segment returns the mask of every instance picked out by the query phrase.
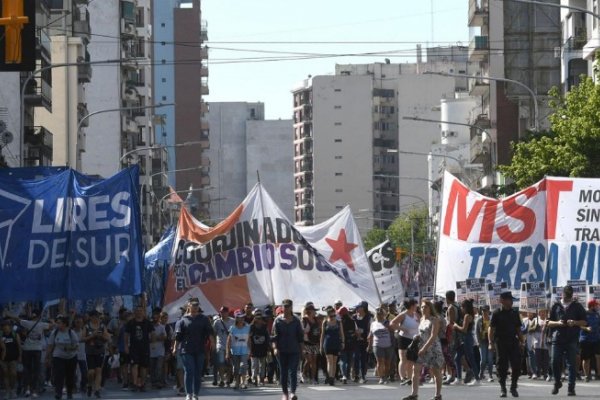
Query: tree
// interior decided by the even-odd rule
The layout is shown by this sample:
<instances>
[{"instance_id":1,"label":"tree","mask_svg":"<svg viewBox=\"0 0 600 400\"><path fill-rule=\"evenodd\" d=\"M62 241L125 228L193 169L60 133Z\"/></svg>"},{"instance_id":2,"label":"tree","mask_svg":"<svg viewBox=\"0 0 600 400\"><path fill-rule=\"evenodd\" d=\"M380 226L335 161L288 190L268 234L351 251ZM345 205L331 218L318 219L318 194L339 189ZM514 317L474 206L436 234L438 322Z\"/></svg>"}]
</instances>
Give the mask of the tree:
<instances>
[{"instance_id":1,"label":"tree","mask_svg":"<svg viewBox=\"0 0 600 400\"><path fill-rule=\"evenodd\" d=\"M365 248L367 251L378 245L383 242L387 239L387 234L386 230L379 228L373 228L368 232L363 240Z\"/></svg>"},{"instance_id":2,"label":"tree","mask_svg":"<svg viewBox=\"0 0 600 400\"><path fill-rule=\"evenodd\" d=\"M551 125L551 131L536 135L531 134L522 141L513 144L514 154L510 164L498 167L506 176L514 180L518 188L523 188L531 185L547 176L588 177L600 177L600 86L595 84L591 77L582 76L579 85L575 86L565 96L561 96L557 88L553 88L550 92L551 100L549 104L553 111L549 118Z\"/></svg>"}]
</instances>

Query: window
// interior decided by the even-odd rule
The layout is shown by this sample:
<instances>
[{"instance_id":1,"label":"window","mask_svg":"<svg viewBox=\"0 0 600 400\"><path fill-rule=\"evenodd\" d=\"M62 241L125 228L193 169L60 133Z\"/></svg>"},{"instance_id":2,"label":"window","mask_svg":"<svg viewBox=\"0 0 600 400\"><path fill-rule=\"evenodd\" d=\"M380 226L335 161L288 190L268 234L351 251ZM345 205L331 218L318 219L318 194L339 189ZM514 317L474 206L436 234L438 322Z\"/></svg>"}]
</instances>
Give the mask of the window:
<instances>
[{"instance_id":1,"label":"window","mask_svg":"<svg viewBox=\"0 0 600 400\"><path fill-rule=\"evenodd\" d=\"M336 191L334 192L338 193L342 193L343 191L343 189L338 189L340 188L334 190Z\"/></svg>"},{"instance_id":2,"label":"window","mask_svg":"<svg viewBox=\"0 0 600 400\"><path fill-rule=\"evenodd\" d=\"M343 176L343 173L341 172L337 172L336 171L335 176Z\"/></svg>"},{"instance_id":3,"label":"window","mask_svg":"<svg viewBox=\"0 0 600 400\"><path fill-rule=\"evenodd\" d=\"M338 88L334 89L334 92L341 92L342 90Z\"/></svg>"},{"instance_id":4,"label":"window","mask_svg":"<svg viewBox=\"0 0 600 400\"><path fill-rule=\"evenodd\" d=\"M342 124L342 122L336 122L335 121L334 126L341 126Z\"/></svg>"},{"instance_id":5,"label":"window","mask_svg":"<svg viewBox=\"0 0 600 400\"><path fill-rule=\"evenodd\" d=\"M162 101L166 101L167 99L167 97L166 96L162 96Z\"/></svg>"},{"instance_id":6,"label":"window","mask_svg":"<svg viewBox=\"0 0 600 400\"><path fill-rule=\"evenodd\" d=\"M165 23L161 23L161 27L165 28L164 27L166 26Z\"/></svg>"},{"instance_id":7,"label":"window","mask_svg":"<svg viewBox=\"0 0 600 400\"><path fill-rule=\"evenodd\" d=\"M336 105L335 104L334 109L340 109L343 107L340 105Z\"/></svg>"},{"instance_id":8,"label":"window","mask_svg":"<svg viewBox=\"0 0 600 400\"><path fill-rule=\"evenodd\" d=\"M161 81L164 83L166 83L166 78L162 78Z\"/></svg>"},{"instance_id":9,"label":"window","mask_svg":"<svg viewBox=\"0 0 600 400\"><path fill-rule=\"evenodd\" d=\"M336 205L336 210L342 210L344 207L345 206Z\"/></svg>"},{"instance_id":10,"label":"window","mask_svg":"<svg viewBox=\"0 0 600 400\"><path fill-rule=\"evenodd\" d=\"M342 139L334 139L334 142L337 143L341 143L342 141Z\"/></svg>"},{"instance_id":11,"label":"window","mask_svg":"<svg viewBox=\"0 0 600 400\"><path fill-rule=\"evenodd\" d=\"M338 160L343 158L343 156L339 155L335 156L335 160L336 158Z\"/></svg>"}]
</instances>

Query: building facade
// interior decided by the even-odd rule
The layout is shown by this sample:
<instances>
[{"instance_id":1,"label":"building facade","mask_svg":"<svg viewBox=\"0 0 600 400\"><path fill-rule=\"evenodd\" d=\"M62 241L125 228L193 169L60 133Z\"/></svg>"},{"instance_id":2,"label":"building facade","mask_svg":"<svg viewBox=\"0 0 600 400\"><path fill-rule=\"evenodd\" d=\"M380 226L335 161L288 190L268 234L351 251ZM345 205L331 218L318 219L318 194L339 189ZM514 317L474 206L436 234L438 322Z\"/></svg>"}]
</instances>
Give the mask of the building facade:
<instances>
[{"instance_id":1,"label":"building facade","mask_svg":"<svg viewBox=\"0 0 600 400\"><path fill-rule=\"evenodd\" d=\"M240 204L258 180L258 175L266 189L288 217L292 218L293 210L292 120L265 120L264 103L230 102L215 102L210 104L209 123L211 128L210 141L210 149L205 152L210 161L210 175L211 188L207 190L211 197L209 212L210 220L217 222L224 218Z\"/></svg>"},{"instance_id":2,"label":"building facade","mask_svg":"<svg viewBox=\"0 0 600 400\"><path fill-rule=\"evenodd\" d=\"M431 49L424 63L419 56L417 63L398 64L384 63L349 65L336 65L336 74L332 76L316 76L303 81L293 91L294 121L295 221L301 225L310 225L324 221L349 204L354 212L362 235L374 226L385 228L403 211L410 207L428 205L428 189L427 158L432 142L439 141L439 128L434 124L426 124L405 120L404 117L439 118L439 99L453 97L456 90L466 90L466 80L421 74L427 72L468 73L472 67L466 60L467 48L452 47L444 49Z\"/></svg>"}]
</instances>

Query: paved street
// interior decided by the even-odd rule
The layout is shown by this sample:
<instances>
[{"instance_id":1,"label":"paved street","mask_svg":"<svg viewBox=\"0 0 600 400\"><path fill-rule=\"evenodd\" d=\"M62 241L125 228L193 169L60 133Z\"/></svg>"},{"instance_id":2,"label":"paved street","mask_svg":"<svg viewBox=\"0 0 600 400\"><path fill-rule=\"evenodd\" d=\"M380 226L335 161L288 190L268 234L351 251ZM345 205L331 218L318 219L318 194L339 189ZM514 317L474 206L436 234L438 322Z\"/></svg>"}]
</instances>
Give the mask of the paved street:
<instances>
[{"instance_id":1,"label":"paved street","mask_svg":"<svg viewBox=\"0 0 600 400\"><path fill-rule=\"evenodd\" d=\"M327 385L300 385L297 395L300 400L308 399L312 400L335 399L369 400L373 399L382 400L397 400L409 394L409 388L400 386L396 383L387 385L379 385L372 379L363 385L356 384L340 385L332 387ZM280 389L272 385L266 387L235 391L231 389L212 387L208 379L201 393L202 399L242 399L247 398L270 399L281 399ZM483 383L480 387L458 386L444 386L442 394L444 400L462 400L497 399L499 394L499 388L497 383ZM546 382L523 379L520 383L520 397L528 399L558 399L567 397L566 384L557 396L552 396L550 392L552 385ZM144 393L136 393L109 388L103 392L103 398L108 399L183 399L183 397L175 397L173 390L151 391ZM600 380L589 383L578 382L576 388L577 398L600 399ZM433 397L433 384L424 384L420 390L420 399L429 399Z\"/></svg>"}]
</instances>

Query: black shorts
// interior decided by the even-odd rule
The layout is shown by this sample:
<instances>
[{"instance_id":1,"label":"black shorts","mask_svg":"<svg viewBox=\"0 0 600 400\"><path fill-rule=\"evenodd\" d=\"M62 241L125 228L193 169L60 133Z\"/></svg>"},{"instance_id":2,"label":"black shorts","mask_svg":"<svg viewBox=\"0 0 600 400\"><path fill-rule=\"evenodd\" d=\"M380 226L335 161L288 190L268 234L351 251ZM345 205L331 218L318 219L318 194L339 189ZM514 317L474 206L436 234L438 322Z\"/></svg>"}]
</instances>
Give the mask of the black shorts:
<instances>
[{"instance_id":1,"label":"black shorts","mask_svg":"<svg viewBox=\"0 0 600 400\"><path fill-rule=\"evenodd\" d=\"M126 365L130 363L130 359L129 355L123 352L121 353L119 353L119 357L120 365L122 366Z\"/></svg>"},{"instance_id":2,"label":"black shorts","mask_svg":"<svg viewBox=\"0 0 600 400\"><path fill-rule=\"evenodd\" d=\"M341 349L339 348L325 348L324 350L326 355L333 355L338 356L340 353Z\"/></svg>"},{"instance_id":3,"label":"black shorts","mask_svg":"<svg viewBox=\"0 0 600 400\"><path fill-rule=\"evenodd\" d=\"M581 359L586 360L592 359L595 355L600 355L600 342L589 342L585 341L587 342L581 342L580 345L580 349Z\"/></svg>"},{"instance_id":4,"label":"black shorts","mask_svg":"<svg viewBox=\"0 0 600 400\"><path fill-rule=\"evenodd\" d=\"M150 363L150 354L145 352L130 351L129 357L129 361L131 365L136 365L142 368L148 368Z\"/></svg>"},{"instance_id":5,"label":"black shorts","mask_svg":"<svg viewBox=\"0 0 600 400\"><path fill-rule=\"evenodd\" d=\"M90 370L99 369L103 367L104 361L104 354L92 355L87 354L86 357L87 364L88 370Z\"/></svg>"},{"instance_id":6,"label":"black shorts","mask_svg":"<svg viewBox=\"0 0 600 400\"><path fill-rule=\"evenodd\" d=\"M400 336L397 340L398 342L398 346L399 350L407 350L412 341L412 339Z\"/></svg>"}]
</instances>

